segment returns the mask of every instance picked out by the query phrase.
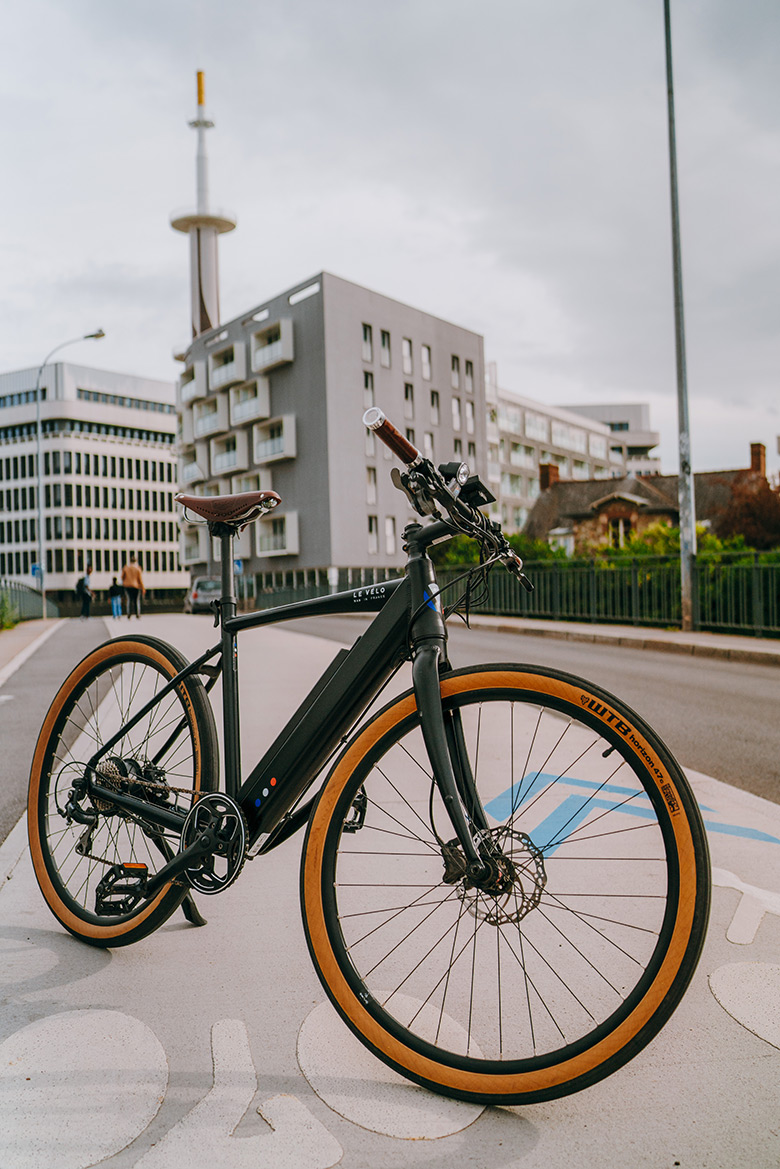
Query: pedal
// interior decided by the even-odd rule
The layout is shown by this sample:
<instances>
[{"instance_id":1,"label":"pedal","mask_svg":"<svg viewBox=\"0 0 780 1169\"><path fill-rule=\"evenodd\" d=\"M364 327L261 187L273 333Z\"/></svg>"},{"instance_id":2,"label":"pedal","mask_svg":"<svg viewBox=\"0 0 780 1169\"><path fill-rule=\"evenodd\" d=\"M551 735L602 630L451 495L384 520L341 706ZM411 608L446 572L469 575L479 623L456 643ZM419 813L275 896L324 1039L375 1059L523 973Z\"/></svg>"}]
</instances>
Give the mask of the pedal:
<instances>
[{"instance_id":1,"label":"pedal","mask_svg":"<svg viewBox=\"0 0 780 1169\"><path fill-rule=\"evenodd\" d=\"M98 916L121 916L129 914L145 896L148 882L148 868L146 864L129 862L114 865L110 868L97 886L95 911Z\"/></svg>"}]
</instances>

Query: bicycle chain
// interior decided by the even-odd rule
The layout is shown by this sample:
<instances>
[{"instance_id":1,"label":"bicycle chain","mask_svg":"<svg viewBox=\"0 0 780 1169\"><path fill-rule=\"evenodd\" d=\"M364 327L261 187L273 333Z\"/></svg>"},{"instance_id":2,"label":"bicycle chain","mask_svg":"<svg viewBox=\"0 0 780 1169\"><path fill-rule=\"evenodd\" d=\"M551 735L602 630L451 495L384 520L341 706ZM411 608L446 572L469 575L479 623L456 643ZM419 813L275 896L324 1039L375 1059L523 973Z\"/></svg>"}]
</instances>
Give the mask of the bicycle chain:
<instances>
[{"instance_id":1,"label":"bicycle chain","mask_svg":"<svg viewBox=\"0 0 780 1169\"><path fill-rule=\"evenodd\" d=\"M133 776L132 783L160 791L176 792L182 794L187 794L194 797L192 801L193 807L201 794L206 794L198 790L179 787ZM83 857L112 867L116 862L85 851L79 854ZM132 814L128 814L140 827L144 828L143 822ZM173 884L184 883L174 879ZM109 777L99 776L104 780Z\"/></svg>"}]
</instances>

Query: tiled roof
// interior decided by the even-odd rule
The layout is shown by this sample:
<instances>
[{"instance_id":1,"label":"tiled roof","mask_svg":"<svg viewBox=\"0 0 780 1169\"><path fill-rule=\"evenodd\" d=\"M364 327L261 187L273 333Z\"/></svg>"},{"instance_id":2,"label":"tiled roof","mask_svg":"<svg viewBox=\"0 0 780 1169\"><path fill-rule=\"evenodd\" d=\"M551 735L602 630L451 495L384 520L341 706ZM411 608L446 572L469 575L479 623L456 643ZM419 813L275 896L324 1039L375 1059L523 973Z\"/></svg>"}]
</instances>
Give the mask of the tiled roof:
<instances>
[{"instance_id":1,"label":"tiled roof","mask_svg":"<svg viewBox=\"0 0 780 1169\"><path fill-rule=\"evenodd\" d=\"M628 475L621 478L578 481L558 481L540 494L523 529L531 537L544 539L553 528L566 527L593 514L595 504L614 497L627 496L646 514L660 513L677 517L678 476L638 476ZM734 484L751 476L751 471L743 469L698 473L694 475L695 508L697 521L716 521L723 509L728 506Z\"/></svg>"}]
</instances>

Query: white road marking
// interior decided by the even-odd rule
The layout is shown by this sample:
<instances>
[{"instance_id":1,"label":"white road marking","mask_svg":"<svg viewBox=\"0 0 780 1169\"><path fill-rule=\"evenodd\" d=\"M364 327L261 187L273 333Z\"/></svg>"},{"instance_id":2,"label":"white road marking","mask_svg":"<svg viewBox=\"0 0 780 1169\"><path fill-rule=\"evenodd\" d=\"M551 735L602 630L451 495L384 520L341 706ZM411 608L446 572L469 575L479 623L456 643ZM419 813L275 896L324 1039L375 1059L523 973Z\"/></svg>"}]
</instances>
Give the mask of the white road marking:
<instances>
[{"instance_id":1,"label":"white road marking","mask_svg":"<svg viewBox=\"0 0 780 1169\"><path fill-rule=\"evenodd\" d=\"M143 1022L122 1013L108 1010L79 1010L48 1016L17 1031L0 1045L0 1166L16 1169L85 1169L121 1151L143 1132L159 1110L166 1091L168 1076L167 1057L157 1037Z\"/></svg>"},{"instance_id":2,"label":"white road marking","mask_svg":"<svg viewBox=\"0 0 780 1169\"><path fill-rule=\"evenodd\" d=\"M319 1005L305 1019L299 1033L297 1056L302 1072L314 1090L327 1105L344 1118L370 1131L401 1139L435 1139L451 1135L469 1126L482 1114L483 1106L441 1097L408 1081L374 1057L350 1032L330 1004L326 1002Z\"/></svg>"},{"instance_id":3,"label":"white road marking","mask_svg":"<svg viewBox=\"0 0 780 1169\"><path fill-rule=\"evenodd\" d=\"M45 642L63 623L64 619L55 620L31 643L11 660L0 672L0 687L4 684Z\"/></svg>"},{"instance_id":4,"label":"white road marking","mask_svg":"<svg viewBox=\"0 0 780 1169\"><path fill-rule=\"evenodd\" d=\"M780 892L765 889L746 883L729 871L713 866L712 873L713 885L730 888L740 891L742 895L726 934L727 940L735 944L748 945L754 941L758 929L765 915L771 913L780 916Z\"/></svg>"},{"instance_id":5,"label":"white road marking","mask_svg":"<svg viewBox=\"0 0 780 1169\"><path fill-rule=\"evenodd\" d=\"M709 976L710 989L718 1002L738 1023L766 1042L780 1049L780 966L766 963L735 963L722 966Z\"/></svg>"},{"instance_id":6,"label":"white road marking","mask_svg":"<svg viewBox=\"0 0 780 1169\"><path fill-rule=\"evenodd\" d=\"M15 695L0 695L0 703L8 702L14 699Z\"/></svg>"},{"instance_id":7,"label":"white road marking","mask_svg":"<svg viewBox=\"0 0 780 1169\"><path fill-rule=\"evenodd\" d=\"M177 1169L181 1166L208 1165L227 1169L329 1169L341 1159L343 1150L336 1140L296 1097L283 1095L271 1098L257 1110L274 1130L266 1136L232 1137L233 1132L250 1105L257 1089L256 1075L244 1022L237 1020L221 1020L212 1027L213 1086L208 1095L137 1162L133 1169Z\"/></svg>"}]
</instances>

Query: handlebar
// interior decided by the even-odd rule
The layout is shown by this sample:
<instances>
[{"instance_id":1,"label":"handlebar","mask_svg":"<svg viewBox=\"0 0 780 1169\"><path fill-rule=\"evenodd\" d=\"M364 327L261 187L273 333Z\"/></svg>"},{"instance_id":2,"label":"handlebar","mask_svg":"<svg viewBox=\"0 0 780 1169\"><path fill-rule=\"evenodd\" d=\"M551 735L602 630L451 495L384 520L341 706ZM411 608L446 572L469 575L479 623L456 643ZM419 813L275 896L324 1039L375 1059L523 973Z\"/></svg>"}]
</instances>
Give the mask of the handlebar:
<instances>
[{"instance_id":1,"label":"handlebar","mask_svg":"<svg viewBox=\"0 0 780 1169\"><path fill-rule=\"evenodd\" d=\"M494 554L529 592L533 587L522 572L523 562L509 545L499 525L463 499L459 499L462 481L447 483L440 471L411 444L387 418L382 410L375 406L368 409L363 416L364 425L379 437L407 466L408 474L393 473L394 482L406 493L416 510L421 514L437 514L435 504L440 505L447 513L455 531L464 533L489 546Z\"/></svg>"},{"instance_id":2,"label":"handlebar","mask_svg":"<svg viewBox=\"0 0 780 1169\"><path fill-rule=\"evenodd\" d=\"M363 421L365 426L379 437L407 466L414 466L421 462L423 457L420 453L400 432L386 417L382 410L375 406L370 408L363 414Z\"/></svg>"}]
</instances>

